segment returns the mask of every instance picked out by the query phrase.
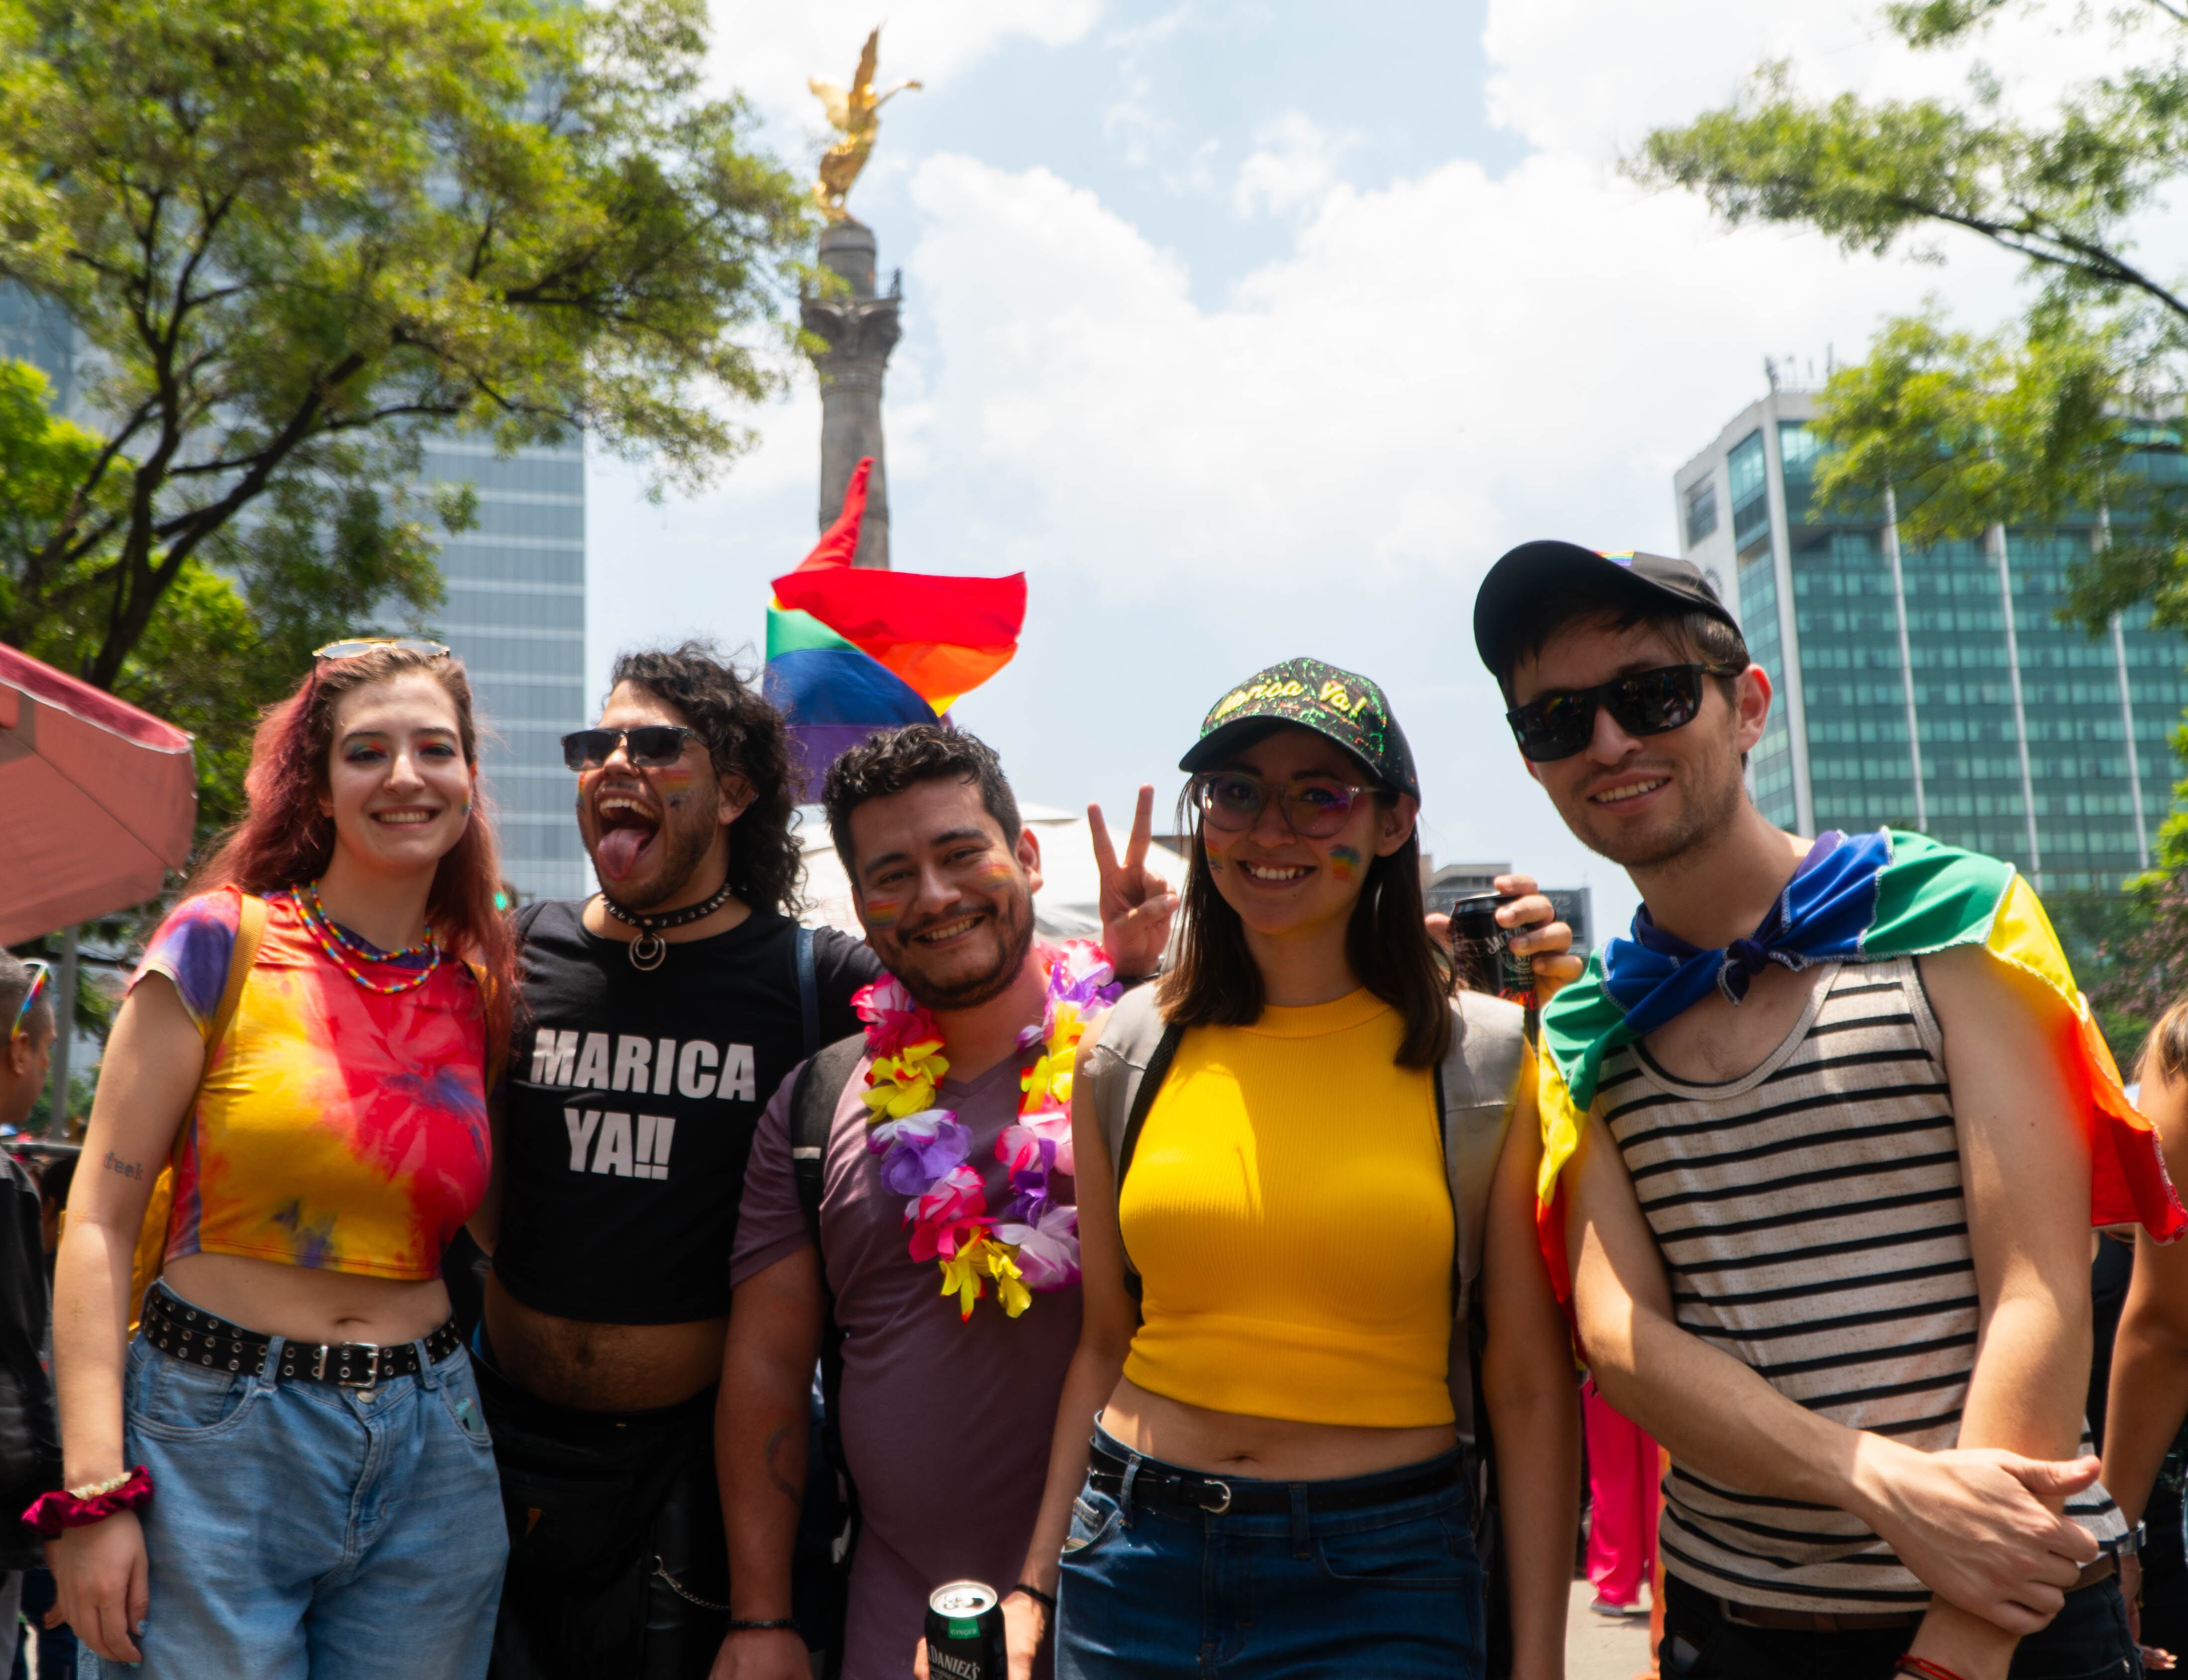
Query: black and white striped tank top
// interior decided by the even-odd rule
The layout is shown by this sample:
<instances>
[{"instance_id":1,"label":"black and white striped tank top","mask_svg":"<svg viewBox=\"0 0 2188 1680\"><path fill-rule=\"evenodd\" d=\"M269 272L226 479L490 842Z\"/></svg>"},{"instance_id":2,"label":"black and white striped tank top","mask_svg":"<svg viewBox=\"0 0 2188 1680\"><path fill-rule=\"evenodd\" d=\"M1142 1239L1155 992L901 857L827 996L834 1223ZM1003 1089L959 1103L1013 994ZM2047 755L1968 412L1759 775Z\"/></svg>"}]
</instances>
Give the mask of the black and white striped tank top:
<instances>
[{"instance_id":1,"label":"black and white striped tank top","mask_svg":"<svg viewBox=\"0 0 2188 1680\"><path fill-rule=\"evenodd\" d=\"M1680 1326L1757 1371L1785 1396L1839 1423L1932 1452L1954 1445L1979 1332L1978 1299L1941 1036L1911 958L1833 967L1819 978L1802 1020L1753 1073L1726 1084L1692 1085L1667 1076L1637 1044L1607 1057L1595 1102L1619 1147L1666 1264ZM1740 1603L1824 1611L1881 1610L1923 1604L1930 1592L1857 1518L1831 1508L1766 1498L1709 1481L1674 1461L1666 1481L1660 1542L1666 1569L1701 1589ZM2067 1512L2103 1542L2125 1532L2118 1510L2100 1486L2070 1501Z\"/></svg>"}]
</instances>

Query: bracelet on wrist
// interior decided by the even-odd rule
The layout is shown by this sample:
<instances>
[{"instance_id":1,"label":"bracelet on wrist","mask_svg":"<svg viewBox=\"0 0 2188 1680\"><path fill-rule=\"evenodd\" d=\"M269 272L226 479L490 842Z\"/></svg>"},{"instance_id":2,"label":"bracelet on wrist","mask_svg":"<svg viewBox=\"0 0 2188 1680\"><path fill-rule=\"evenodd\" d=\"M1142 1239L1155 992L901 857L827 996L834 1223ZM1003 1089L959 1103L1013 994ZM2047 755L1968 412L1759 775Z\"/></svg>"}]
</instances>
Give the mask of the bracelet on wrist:
<instances>
[{"instance_id":1,"label":"bracelet on wrist","mask_svg":"<svg viewBox=\"0 0 2188 1680\"><path fill-rule=\"evenodd\" d=\"M1016 1583L1004 1597L1022 1594L1029 1598L1042 1606L1050 1615L1055 1615L1057 1607L1057 1600L1054 1596L1022 1581Z\"/></svg>"},{"instance_id":2,"label":"bracelet on wrist","mask_svg":"<svg viewBox=\"0 0 2188 1680\"><path fill-rule=\"evenodd\" d=\"M43 1494L22 1513L22 1521L45 1538L56 1538L66 1529L92 1525L120 1511L138 1509L151 1500L153 1489L148 1468L140 1465L124 1475L76 1489L66 1489Z\"/></svg>"},{"instance_id":3,"label":"bracelet on wrist","mask_svg":"<svg viewBox=\"0 0 2188 1680\"><path fill-rule=\"evenodd\" d=\"M759 1631L796 1631L797 1624L793 1619L784 1617L767 1619L730 1619L727 1624L727 1630L731 1633Z\"/></svg>"},{"instance_id":4,"label":"bracelet on wrist","mask_svg":"<svg viewBox=\"0 0 2188 1680\"><path fill-rule=\"evenodd\" d=\"M1898 1659L1895 1667L1895 1673L1918 1677L1918 1680L1965 1680L1957 1672L1943 1665L1927 1659L1908 1655Z\"/></svg>"}]
</instances>

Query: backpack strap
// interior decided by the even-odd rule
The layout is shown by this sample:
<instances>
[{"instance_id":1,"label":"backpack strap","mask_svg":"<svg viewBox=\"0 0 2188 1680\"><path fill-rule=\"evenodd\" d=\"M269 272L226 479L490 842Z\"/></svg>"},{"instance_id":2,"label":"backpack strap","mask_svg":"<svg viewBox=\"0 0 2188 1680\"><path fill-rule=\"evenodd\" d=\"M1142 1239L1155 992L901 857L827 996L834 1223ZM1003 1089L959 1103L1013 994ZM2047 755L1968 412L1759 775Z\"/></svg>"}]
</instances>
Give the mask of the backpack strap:
<instances>
[{"instance_id":1,"label":"backpack strap","mask_svg":"<svg viewBox=\"0 0 2188 1680\"><path fill-rule=\"evenodd\" d=\"M268 915L268 902L261 896L240 894L239 919L221 997L207 1029L200 1084L213 1067L218 1051L231 1030L244 989L262 941ZM170 1162L163 1166L154 1184L133 1257L130 1296L133 1334L146 1289L161 1275L173 1202L177 1163L181 1159L192 1117L186 1115L171 1150Z\"/></svg>"},{"instance_id":2,"label":"backpack strap","mask_svg":"<svg viewBox=\"0 0 2188 1680\"><path fill-rule=\"evenodd\" d=\"M843 1092L866 1049L863 1034L854 1034L826 1046L807 1060L797 1071L792 1093L789 1119L792 1171L809 1235L817 1252L821 1249L820 1205L825 1186L826 1156L835 1113Z\"/></svg>"},{"instance_id":3,"label":"backpack strap","mask_svg":"<svg viewBox=\"0 0 2188 1680\"><path fill-rule=\"evenodd\" d=\"M263 938L268 908L265 899L248 893L240 895L238 927L231 951L228 972L220 1001L208 1029L206 1045L206 1066L209 1072L216 1051L231 1028L246 982Z\"/></svg>"},{"instance_id":4,"label":"backpack strap","mask_svg":"<svg viewBox=\"0 0 2188 1680\"><path fill-rule=\"evenodd\" d=\"M820 1221L828 1147L837 1108L866 1049L863 1033L851 1034L821 1049L798 1068L791 1092L789 1125L793 1177L802 1213L815 1255L825 1313L820 1363L821 1411L817 1429L820 1464L809 1463L805 1507L823 1508L832 1547L837 1545L824 1619L827 1625L826 1672L840 1674L849 1563L863 1524L860 1499L843 1445L840 1404L844 1332L837 1319L834 1294L828 1283ZM839 1510L816 1478L823 1467L835 1476L842 1495ZM810 959L809 931L804 928L801 957Z\"/></svg>"},{"instance_id":5,"label":"backpack strap","mask_svg":"<svg viewBox=\"0 0 2188 1680\"><path fill-rule=\"evenodd\" d=\"M1108 1016L1074 1095L1091 1096L1110 1154L1114 1195L1119 1198L1152 1102L1159 1091L1184 1031L1164 1022L1157 1006L1154 987L1142 987L1126 993ZM1136 1301L1142 1297L1142 1277L1125 1255L1125 1288Z\"/></svg>"},{"instance_id":6,"label":"backpack strap","mask_svg":"<svg viewBox=\"0 0 2188 1680\"><path fill-rule=\"evenodd\" d=\"M1525 1012L1516 1004L1470 991L1454 995L1452 1047L1434 1072L1441 1138L1454 1220L1453 1280L1454 1325L1449 1378L1461 1435L1476 1435L1475 1319L1492 1184L1509 1122L1526 1048Z\"/></svg>"},{"instance_id":7,"label":"backpack strap","mask_svg":"<svg viewBox=\"0 0 2188 1680\"><path fill-rule=\"evenodd\" d=\"M802 1056L810 1059L821 1047L819 995L815 958L815 931L801 924L795 928L795 969L800 1009Z\"/></svg>"}]
</instances>

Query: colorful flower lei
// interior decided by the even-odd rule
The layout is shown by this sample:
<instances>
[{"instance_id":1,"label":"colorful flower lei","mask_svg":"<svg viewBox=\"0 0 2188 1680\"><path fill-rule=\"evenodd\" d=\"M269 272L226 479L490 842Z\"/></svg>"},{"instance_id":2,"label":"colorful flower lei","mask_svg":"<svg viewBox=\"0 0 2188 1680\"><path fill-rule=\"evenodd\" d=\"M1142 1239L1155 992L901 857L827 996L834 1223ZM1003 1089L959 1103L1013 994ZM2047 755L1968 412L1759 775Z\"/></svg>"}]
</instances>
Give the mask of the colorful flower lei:
<instances>
[{"instance_id":1,"label":"colorful flower lei","mask_svg":"<svg viewBox=\"0 0 2188 1680\"><path fill-rule=\"evenodd\" d=\"M1020 1078L1024 1096L1018 1123L1003 1130L994 1152L1009 1168L1010 1198L999 1214L990 1215L981 1174L968 1164L973 1136L952 1112L933 1106L949 1066L939 1024L893 975L863 989L854 998L871 1058L863 1098L870 1111L868 1143L886 1187L908 1198L905 1215L912 1260L940 1266L943 1295L956 1297L961 1319L968 1319L990 1280L1007 1316L1016 1317L1030 1304L1030 1292L1063 1289L1080 1278L1075 1207L1050 1196L1052 1175L1074 1173L1069 1105L1074 1056L1091 1011L1114 1002L1119 993L1109 960L1096 942L1080 940L1039 950L1047 973L1043 1021L1020 1034L1020 1050L1039 1047L1040 1053Z\"/></svg>"}]
</instances>

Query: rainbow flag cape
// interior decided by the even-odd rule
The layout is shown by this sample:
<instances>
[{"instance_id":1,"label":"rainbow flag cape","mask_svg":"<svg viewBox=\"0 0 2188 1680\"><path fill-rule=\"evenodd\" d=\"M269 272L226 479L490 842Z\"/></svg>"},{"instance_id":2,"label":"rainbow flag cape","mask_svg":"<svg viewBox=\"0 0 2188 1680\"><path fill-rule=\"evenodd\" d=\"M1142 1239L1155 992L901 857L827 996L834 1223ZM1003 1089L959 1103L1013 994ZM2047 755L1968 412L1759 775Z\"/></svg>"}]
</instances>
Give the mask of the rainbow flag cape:
<instances>
[{"instance_id":1,"label":"rainbow flag cape","mask_svg":"<svg viewBox=\"0 0 2188 1680\"><path fill-rule=\"evenodd\" d=\"M939 718L963 694L990 677L1014 656L1026 606L1024 574L996 578L928 575L854 567L873 460L866 457L851 475L842 512L797 569L775 580L767 632L767 693L787 719L804 798L811 797L827 768L843 750L883 730Z\"/></svg>"},{"instance_id":2,"label":"rainbow flag cape","mask_svg":"<svg viewBox=\"0 0 2188 1680\"><path fill-rule=\"evenodd\" d=\"M1733 957L1799 967L1821 961L1873 961L1975 944L2037 978L2069 1008L2076 1023L2076 1070L2093 1157L2092 1224L2141 1223L2159 1241L2169 1241L2188 1226L2151 1127L2126 1098L2116 1065L2037 896L2011 864L1945 845L1918 834L1887 829L1854 837L1824 836L1756 936L1731 948ZM1717 986L1735 996L1745 990L1744 969L1724 952L1697 953L1645 924L1645 910L1636 918L1635 939L1611 940L1542 1012L1537 1094L1544 1147L1537 1191L1541 1241L1561 1298L1569 1286L1558 1193L1561 1170L1575 1153L1605 1055L1660 1027Z\"/></svg>"}]
</instances>

